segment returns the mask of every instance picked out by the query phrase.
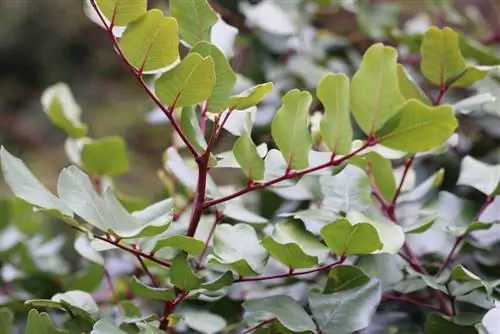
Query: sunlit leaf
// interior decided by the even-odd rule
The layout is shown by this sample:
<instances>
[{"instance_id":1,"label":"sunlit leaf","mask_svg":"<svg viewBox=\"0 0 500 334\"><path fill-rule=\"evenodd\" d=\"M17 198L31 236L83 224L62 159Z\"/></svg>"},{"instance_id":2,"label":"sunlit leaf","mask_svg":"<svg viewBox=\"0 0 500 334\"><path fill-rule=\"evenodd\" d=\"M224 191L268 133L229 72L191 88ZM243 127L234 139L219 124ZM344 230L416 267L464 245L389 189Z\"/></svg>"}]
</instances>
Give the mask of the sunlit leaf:
<instances>
[{"instance_id":1,"label":"sunlit leaf","mask_svg":"<svg viewBox=\"0 0 500 334\"><path fill-rule=\"evenodd\" d=\"M368 223L361 223L353 225L346 219L339 219L337 221L325 226L321 230L321 235L330 249L335 253L341 255L368 254L378 250L382 249L383 245L380 240L376 229Z\"/></svg>"},{"instance_id":2,"label":"sunlit leaf","mask_svg":"<svg viewBox=\"0 0 500 334\"><path fill-rule=\"evenodd\" d=\"M125 334L128 332L123 331L119 328L117 327L108 320L106 319L101 319L95 323L93 328L90 334Z\"/></svg>"},{"instance_id":3,"label":"sunlit leaf","mask_svg":"<svg viewBox=\"0 0 500 334\"><path fill-rule=\"evenodd\" d=\"M218 17L206 0L185 0L181 1L171 1L169 10L172 16L175 17L179 25L179 31L184 41L193 46L200 41L206 41L210 39L210 29L217 21Z\"/></svg>"},{"instance_id":4,"label":"sunlit leaf","mask_svg":"<svg viewBox=\"0 0 500 334\"><path fill-rule=\"evenodd\" d=\"M96 3L99 9L107 19L111 23L116 26L124 26L140 17L146 13L147 5L147 0L96 0Z\"/></svg>"}]
</instances>

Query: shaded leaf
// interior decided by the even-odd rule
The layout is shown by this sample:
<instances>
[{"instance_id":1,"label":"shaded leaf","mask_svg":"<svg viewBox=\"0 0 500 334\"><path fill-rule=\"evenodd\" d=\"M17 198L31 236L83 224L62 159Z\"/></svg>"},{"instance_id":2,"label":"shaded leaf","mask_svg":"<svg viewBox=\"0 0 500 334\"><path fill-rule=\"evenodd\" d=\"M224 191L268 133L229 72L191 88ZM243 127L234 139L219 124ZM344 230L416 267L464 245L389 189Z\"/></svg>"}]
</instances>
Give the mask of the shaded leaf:
<instances>
[{"instance_id":1,"label":"shaded leaf","mask_svg":"<svg viewBox=\"0 0 500 334\"><path fill-rule=\"evenodd\" d=\"M245 174L250 180L258 181L264 179L264 172L265 168L264 161L260 156L254 143L249 134L243 134L236 140L233 146L233 153L235 158L240 166L242 170Z\"/></svg>"},{"instance_id":2,"label":"shaded leaf","mask_svg":"<svg viewBox=\"0 0 500 334\"><path fill-rule=\"evenodd\" d=\"M122 137L116 136L112 136L94 140L84 144L81 153L82 162L85 170L89 173L100 175L107 175L112 176L122 174L127 172L129 168L129 164L126 149L126 145Z\"/></svg>"},{"instance_id":3,"label":"shaded leaf","mask_svg":"<svg viewBox=\"0 0 500 334\"><path fill-rule=\"evenodd\" d=\"M13 325L14 316L11 310L7 308L1 308L0 311L0 323L1 325L0 330L0 334L12 334L13 332L13 328L12 323Z\"/></svg>"},{"instance_id":4,"label":"shaded leaf","mask_svg":"<svg viewBox=\"0 0 500 334\"><path fill-rule=\"evenodd\" d=\"M293 89L286 94L282 100L282 106L277 110L271 125L271 130L272 136L276 144L283 155L288 165L292 169L304 169L308 167L308 157L312 144L308 128L309 108L312 101L312 95L306 91L300 91L297 89Z\"/></svg>"},{"instance_id":5,"label":"shaded leaf","mask_svg":"<svg viewBox=\"0 0 500 334\"><path fill-rule=\"evenodd\" d=\"M66 331L62 331L57 329L53 324L48 314L44 312L40 313L37 310L31 309L28 315L26 327L25 334L52 334L69 333Z\"/></svg>"},{"instance_id":6,"label":"shaded leaf","mask_svg":"<svg viewBox=\"0 0 500 334\"><path fill-rule=\"evenodd\" d=\"M83 257L90 261L100 265L100 266L104 266L104 259L101 254L99 254L96 250L91 247L90 241L87 237L81 234L76 237L74 244L74 249Z\"/></svg>"},{"instance_id":7,"label":"shaded leaf","mask_svg":"<svg viewBox=\"0 0 500 334\"><path fill-rule=\"evenodd\" d=\"M428 334L458 333L465 334L476 334L477 332L474 326L462 326L454 323L450 320L441 315L434 313L427 315L424 327L425 327L425 333Z\"/></svg>"},{"instance_id":8,"label":"shaded leaf","mask_svg":"<svg viewBox=\"0 0 500 334\"><path fill-rule=\"evenodd\" d=\"M462 159L459 178L456 185L466 185L474 188L486 195L490 195L495 192L500 182L500 165L492 165L484 163L470 156L467 156Z\"/></svg>"},{"instance_id":9,"label":"shaded leaf","mask_svg":"<svg viewBox=\"0 0 500 334\"><path fill-rule=\"evenodd\" d=\"M423 103L427 105L431 105L431 101L429 99L417 84L407 73L403 65L399 64L397 66L397 72L400 92L406 100L412 99L416 99Z\"/></svg>"},{"instance_id":10,"label":"shaded leaf","mask_svg":"<svg viewBox=\"0 0 500 334\"><path fill-rule=\"evenodd\" d=\"M176 296L174 290L171 288L161 288L151 287L145 284L138 279L134 275L130 282L130 288L134 296L139 297L143 297L151 299L156 299L164 301L170 301L174 300Z\"/></svg>"},{"instance_id":11,"label":"shaded leaf","mask_svg":"<svg viewBox=\"0 0 500 334\"><path fill-rule=\"evenodd\" d=\"M353 289L357 288L368 283L370 279L362 270L355 266L345 265L341 265L333 268L329 271L327 281L322 294L330 294L336 292Z\"/></svg>"},{"instance_id":12,"label":"shaded leaf","mask_svg":"<svg viewBox=\"0 0 500 334\"><path fill-rule=\"evenodd\" d=\"M293 298L283 295L279 295L260 299L252 300L248 300L243 303L245 310L249 312L268 312L274 315L283 326L290 330L295 332L310 331L315 331L316 327L309 315L298 304Z\"/></svg>"},{"instance_id":13,"label":"shaded leaf","mask_svg":"<svg viewBox=\"0 0 500 334\"><path fill-rule=\"evenodd\" d=\"M198 117L197 119L196 113L193 107L189 106L190 107L184 107L182 110L180 125L182 130L191 144L192 144L198 153L202 153L206 149L207 145L206 141L200 127Z\"/></svg>"}]
</instances>

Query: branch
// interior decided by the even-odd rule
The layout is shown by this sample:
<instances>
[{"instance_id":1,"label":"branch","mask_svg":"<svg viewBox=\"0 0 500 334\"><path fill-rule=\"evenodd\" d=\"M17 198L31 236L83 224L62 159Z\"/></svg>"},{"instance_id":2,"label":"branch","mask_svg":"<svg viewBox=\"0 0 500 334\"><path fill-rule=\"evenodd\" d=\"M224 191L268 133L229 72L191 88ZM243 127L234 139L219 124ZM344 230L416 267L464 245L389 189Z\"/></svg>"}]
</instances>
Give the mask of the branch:
<instances>
[{"instance_id":1,"label":"branch","mask_svg":"<svg viewBox=\"0 0 500 334\"><path fill-rule=\"evenodd\" d=\"M158 288L159 287L160 287L159 283L158 283L153 274L152 274L142 258L140 256L136 256L144 272L151 280L154 286Z\"/></svg>"},{"instance_id":2,"label":"branch","mask_svg":"<svg viewBox=\"0 0 500 334\"><path fill-rule=\"evenodd\" d=\"M404 169L401 180L399 184L397 189L390 206L394 209L396 205L397 200L402 190L403 185L412 164L415 158L415 155L412 155L410 158L405 160L404 163Z\"/></svg>"},{"instance_id":3,"label":"branch","mask_svg":"<svg viewBox=\"0 0 500 334\"><path fill-rule=\"evenodd\" d=\"M259 323L258 324L247 329L242 331L241 334L245 334L252 333L257 329L267 324L274 322L276 319L276 317L272 317L272 318L267 319Z\"/></svg>"},{"instance_id":4,"label":"branch","mask_svg":"<svg viewBox=\"0 0 500 334\"><path fill-rule=\"evenodd\" d=\"M119 311L120 314L121 312L122 306L119 299L113 282L108 270L104 267L103 268L103 272L109 287L109 291L110 289L111 291L115 305L116 305Z\"/></svg>"},{"instance_id":5,"label":"branch","mask_svg":"<svg viewBox=\"0 0 500 334\"><path fill-rule=\"evenodd\" d=\"M129 68L139 82L141 86L147 94L151 99L166 116L168 118L174 129L179 135L193 156L196 158L199 156L195 149L183 132L173 114L173 110L168 107L164 106L163 104L149 88L147 84L142 77L142 72L135 69L133 65L129 62L121 49L117 39L112 30L113 26L108 26L104 17L101 13L96 3L96 0L89 0L92 6L106 30L119 56L127 67Z\"/></svg>"},{"instance_id":6,"label":"branch","mask_svg":"<svg viewBox=\"0 0 500 334\"><path fill-rule=\"evenodd\" d=\"M285 273L269 275L256 276L240 277L234 281L239 282L260 281L273 279L291 277L309 274L329 269L337 265L344 263L347 258L346 256L341 256L339 260L335 262L325 265L314 268L301 271L296 271L290 270Z\"/></svg>"},{"instance_id":7,"label":"branch","mask_svg":"<svg viewBox=\"0 0 500 334\"><path fill-rule=\"evenodd\" d=\"M410 303L419 307L422 307L427 308L436 311L440 312L440 308L434 305L427 304L419 300L416 300L411 298L407 296L400 296L389 294L385 294L382 296L382 300L387 300L402 301Z\"/></svg>"},{"instance_id":8,"label":"branch","mask_svg":"<svg viewBox=\"0 0 500 334\"><path fill-rule=\"evenodd\" d=\"M203 249L200 254L199 254L197 263L196 268L199 269L203 266L202 265L203 258L208 248L211 239L214 233L216 227L219 221L222 219L223 215L218 211L216 211L216 216L208 235L204 243L204 245Z\"/></svg>"},{"instance_id":9,"label":"branch","mask_svg":"<svg viewBox=\"0 0 500 334\"><path fill-rule=\"evenodd\" d=\"M249 192L267 187L285 180L291 179L305 175L328 167L337 166L354 156L368 147L376 145L377 141L374 139L368 139L361 147L350 153L335 160L335 159L317 166L295 172L293 171L286 173L282 176L262 183L250 183L244 188L232 194L216 199L206 202L203 209L206 209L210 207L230 200L241 196Z\"/></svg>"}]
</instances>

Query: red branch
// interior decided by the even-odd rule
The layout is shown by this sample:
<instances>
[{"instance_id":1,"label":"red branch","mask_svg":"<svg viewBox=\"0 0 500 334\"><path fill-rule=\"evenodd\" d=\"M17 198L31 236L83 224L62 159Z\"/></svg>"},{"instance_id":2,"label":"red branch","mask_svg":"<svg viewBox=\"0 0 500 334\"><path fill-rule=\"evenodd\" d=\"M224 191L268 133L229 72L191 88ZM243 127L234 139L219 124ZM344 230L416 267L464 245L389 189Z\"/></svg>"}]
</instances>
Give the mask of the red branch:
<instances>
[{"instance_id":1,"label":"red branch","mask_svg":"<svg viewBox=\"0 0 500 334\"><path fill-rule=\"evenodd\" d=\"M276 317L272 317L261 322L256 325L249 328L241 332L241 334L245 334L252 333L259 328L271 323L275 321L276 319Z\"/></svg>"},{"instance_id":2,"label":"red branch","mask_svg":"<svg viewBox=\"0 0 500 334\"><path fill-rule=\"evenodd\" d=\"M389 294L385 294L382 296L382 300L387 300L402 301L410 303L419 307L422 307L430 309L436 311L440 312L440 308L434 305L427 304L419 300L413 299L407 296L401 296Z\"/></svg>"},{"instance_id":3,"label":"red branch","mask_svg":"<svg viewBox=\"0 0 500 334\"><path fill-rule=\"evenodd\" d=\"M240 277L234 281L239 282L260 281L273 279L291 277L309 274L329 269L340 264L344 263L347 257L343 255L338 261L328 264L314 268L301 271L296 271L290 270L285 273L269 275Z\"/></svg>"},{"instance_id":4,"label":"red branch","mask_svg":"<svg viewBox=\"0 0 500 334\"><path fill-rule=\"evenodd\" d=\"M199 269L202 267L202 262L205 254L207 250L211 239L215 231L215 229L218 223L219 223L223 216L219 211L216 211L216 215L214 221L207 237L204 243L204 245L203 249L200 254L199 254L196 268Z\"/></svg>"}]
</instances>

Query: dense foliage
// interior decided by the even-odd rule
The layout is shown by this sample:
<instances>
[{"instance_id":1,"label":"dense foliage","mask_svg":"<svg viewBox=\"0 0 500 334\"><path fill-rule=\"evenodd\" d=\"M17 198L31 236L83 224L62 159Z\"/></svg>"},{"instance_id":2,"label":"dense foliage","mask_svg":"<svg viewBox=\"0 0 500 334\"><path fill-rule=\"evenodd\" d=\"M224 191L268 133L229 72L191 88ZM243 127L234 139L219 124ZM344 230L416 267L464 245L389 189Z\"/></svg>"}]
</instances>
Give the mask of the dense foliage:
<instances>
[{"instance_id":1,"label":"dense foliage","mask_svg":"<svg viewBox=\"0 0 500 334\"><path fill-rule=\"evenodd\" d=\"M172 141L159 161L164 164L157 175L165 190L163 196L151 202L121 193L113 181L128 172L134 161L129 158L125 141L120 136L89 138L89 126L81 121L81 110L68 85L60 82L46 89L40 100L44 111L53 124L68 136L65 147L70 163L57 177L57 195L48 190L22 161L1 146L0 161L4 179L16 198L2 200L0 223L1 294L0 333L17 333L18 323L25 323L25 333L308 333L500 333L500 277L498 212L495 204L500 187L500 167L496 155L484 158L470 152L483 133L498 125L500 89L498 52L442 24L431 27L425 19L413 18L414 29L392 29L397 19L394 5L385 4L370 8L345 1L264 1L240 6L247 20L239 29L256 34L252 42L270 50L269 54L287 55L285 67L273 55L260 65L266 82L255 84L232 68L237 30L221 18L228 9L206 0L170 0L168 8L148 9L146 0L90 0L84 7L90 19L102 27L116 53L155 106L148 119L155 124L162 115L172 130ZM330 10L355 11L368 45L361 56L326 33L317 32L308 22L314 15ZM54 237L44 232L43 224L59 224L71 230L70 248L62 234ZM431 2L444 21L462 18L448 3ZM349 61L326 61L335 51L350 52ZM80 256L70 262L62 254L74 250ZM278 199L279 206L264 209L263 202ZM214 174L227 175L225 184L216 183ZM223 139L230 134L232 149L225 150ZM449 165L450 159L459 163L459 172Z\"/></svg>"}]
</instances>

